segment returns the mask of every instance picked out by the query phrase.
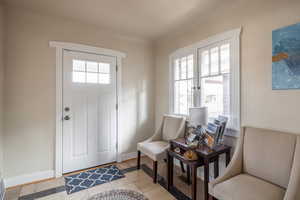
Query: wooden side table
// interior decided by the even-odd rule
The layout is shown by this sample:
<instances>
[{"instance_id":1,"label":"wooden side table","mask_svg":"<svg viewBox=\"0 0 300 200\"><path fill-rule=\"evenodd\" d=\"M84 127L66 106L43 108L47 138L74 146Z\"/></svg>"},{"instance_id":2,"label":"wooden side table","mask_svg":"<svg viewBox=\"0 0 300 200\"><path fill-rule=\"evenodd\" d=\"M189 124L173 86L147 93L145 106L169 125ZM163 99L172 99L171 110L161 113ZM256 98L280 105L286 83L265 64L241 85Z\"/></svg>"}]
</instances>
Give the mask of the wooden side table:
<instances>
[{"instance_id":1,"label":"wooden side table","mask_svg":"<svg viewBox=\"0 0 300 200\"><path fill-rule=\"evenodd\" d=\"M226 154L226 167L230 161L230 157L231 147L226 145L221 144L212 149L205 145L201 145L197 148L195 150L198 156L198 160L192 161L188 160L183 157L184 152L189 149L186 143L184 138L180 138L170 141L170 148L167 152L168 156L168 173L167 171L168 191L173 185L173 178L174 158L178 159L187 165L189 170L187 171L188 176L188 180L190 179L190 175L189 171L191 170L192 186L192 200L196 200L197 188L197 168L204 165L204 199L207 200L209 199L208 187L209 177L209 163L214 162L214 177L216 178L219 174L219 156L224 153ZM178 147L180 150L180 154L174 152L174 149Z\"/></svg>"}]
</instances>

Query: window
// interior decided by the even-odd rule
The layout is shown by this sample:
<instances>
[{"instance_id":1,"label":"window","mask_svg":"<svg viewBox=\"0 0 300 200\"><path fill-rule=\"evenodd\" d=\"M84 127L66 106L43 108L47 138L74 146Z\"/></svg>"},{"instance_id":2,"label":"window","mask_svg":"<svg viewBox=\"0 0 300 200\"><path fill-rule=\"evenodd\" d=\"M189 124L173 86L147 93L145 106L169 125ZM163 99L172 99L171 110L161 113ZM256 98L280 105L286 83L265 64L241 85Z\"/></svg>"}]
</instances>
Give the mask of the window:
<instances>
[{"instance_id":1,"label":"window","mask_svg":"<svg viewBox=\"0 0 300 200\"><path fill-rule=\"evenodd\" d=\"M211 120L219 115L224 115L229 117L228 128L240 131L240 97L239 90L240 86L239 73L239 41L240 29L236 29L215 36L185 48L179 49L170 56L170 112L173 114L188 115L190 107L195 107L204 106L208 107L208 114L209 120Z\"/></svg>"},{"instance_id":2,"label":"window","mask_svg":"<svg viewBox=\"0 0 300 200\"><path fill-rule=\"evenodd\" d=\"M225 42L222 44L214 44L206 48L198 49L199 64L199 68L200 90L200 105L208 107L209 115L209 119L215 118L219 115L223 115L228 116L230 115L230 42Z\"/></svg>"},{"instance_id":3,"label":"window","mask_svg":"<svg viewBox=\"0 0 300 200\"><path fill-rule=\"evenodd\" d=\"M108 63L100 63L92 61L77 60L73 60L73 67L72 78L73 82L78 83L83 83L102 84L110 84L110 64Z\"/></svg>"},{"instance_id":4,"label":"window","mask_svg":"<svg viewBox=\"0 0 300 200\"><path fill-rule=\"evenodd\" d=\"M194 60L193 55L188 55L174 60L174 75L173 73L174 79L173 78L174 84L174 113L177 114L187 115L189 107L192 107L193 103L193 96L192 89L193 85L194 69L194 63L193 65Z\"/></svg>"}]
</instances>

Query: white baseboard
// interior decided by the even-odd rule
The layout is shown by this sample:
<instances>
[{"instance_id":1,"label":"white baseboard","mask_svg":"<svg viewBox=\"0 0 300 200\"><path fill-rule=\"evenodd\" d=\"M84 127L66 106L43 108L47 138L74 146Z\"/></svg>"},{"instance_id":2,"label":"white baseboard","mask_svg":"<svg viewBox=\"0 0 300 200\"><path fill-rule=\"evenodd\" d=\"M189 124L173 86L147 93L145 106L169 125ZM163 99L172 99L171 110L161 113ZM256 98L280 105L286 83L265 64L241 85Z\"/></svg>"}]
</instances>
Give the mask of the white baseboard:
<instances>
[{"instance_id":1,"label":"white baseboard","mask_svg":"<svg viewBox=\"0 0 300 200\"><path fill-rule=\"evenodd\" d=\"M52 178L54 177L54 170L50 170L48 171L43 171L30 174L27 174L19 176L8 178L4 179L4 182L5 188L11 187L28 183L45 179Z\"/></svg>"}]
</instances>

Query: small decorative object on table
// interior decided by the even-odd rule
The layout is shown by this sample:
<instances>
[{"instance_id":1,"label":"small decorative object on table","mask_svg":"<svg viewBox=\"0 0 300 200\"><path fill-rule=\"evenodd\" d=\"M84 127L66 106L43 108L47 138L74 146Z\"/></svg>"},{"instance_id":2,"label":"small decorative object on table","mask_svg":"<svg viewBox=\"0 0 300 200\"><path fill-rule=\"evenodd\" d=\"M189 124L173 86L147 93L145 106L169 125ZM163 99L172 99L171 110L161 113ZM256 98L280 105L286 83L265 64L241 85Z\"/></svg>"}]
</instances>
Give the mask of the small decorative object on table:
<instances>
[{"instance_id":1,"label":"small decorative object on table","mask_svg":"<svg viewBox=\"0 0 300 200\"><path fill-rule=\"evenodd\" d=\"M215 144L215 140L214 137L206 133L205 138L205 143L211 148L213 148Z\"/></svg>"},{"instance_id":2,"label":"small decorative object on table","mask_svg":"<svg viewBox=\"0 0 300 200\"><path fill-rule=\"evenodd\" d=\"M191 133L187 136L186 140L187 144L191 144L192 143L197 139L197 135L193 133Z\"/></svg>"},{"instance_id":3,"label":"small decorative object on table","mask_svg":"<svg viewBox=\"0 0 300 200\"><path fill-rule=\"evenodd\" d=\"M181 152L180 148L175 148L174 151L175 152L179 154L181 153Z\"/></svg>"},{"instance_id":4,"label":"small decorative object on table","mask_svg":"<svg viewBox=\"0 0 300 200\"><path fill-rule=\"evenodd\" d=\"M187 150L184 154L183 156L188 160L197 160L198 158L197 153L196 155L195 151L191 150Z\"/></svg>"},{"instance_id":5,"label":"small decorative object on table","mask_svg":"<svg viewBox=\"0 0 300 200\"><path fill-rule=\"evenodd\" d=\"M185 141L189 149L182 155L188 160L197 160L198 158L198 157L194 150L195 149L197 148L200 141L202 142L204 138L205 129L203 129L199 124L196 128L190 121L187 121L186 128L186 136ZM176 152L176 149L175 150Z\"/></svg>"},{"instance_id":6,"label":"small decorative object on table","mask_svg":"<svg viewBox=\"0 0 300 200\"><path fill-rule=\"evenodd\" d=\"M217 140L219 136L220 132L220 125L219 125L212 123L208 123L208 125L206 129L206 137L205 141L207 145L211 148L212 148L216 145L217 145L218 140L217 142Z\"/></svg>"},{"instance_id":7,"label":"small decorative object on table","mask_svg":"<svg viewBox=\"0 0 300 200\"><path fill-rule=\"evenodd\" d=\"M219 133L216 139L217 139L216 143L218 144L222 142L223 141L223 137L226 127L228 121L228 117L220 115L219 115L217 119L214 120L214 124L219 125L220 127Z\"/></svg>"},{"instance_id":8,"label":"small decorative object on table","mask_svg":"<svg viewBox=\"0 0 300 200\"><path fill-rule=\"evenodd\" d=\"M205 128L204 128L201 126L197 126L196 130L195 131L196 136L197 134L197 139L199 142L199 144L203 144L204 143L206 131Z\"/></svg>"},{"instance_id":9,"label":"small decorative object on table","mask_svg":"<svg viewBox=\"0 0 300 200\"><path fill-rule=\"evenodd\" d=\"M200 142L204 139L204 135L206 132L205 128L204 128L200 125L199 125L196 127L189 122L191 121L187 121L186 128L186 132L185 137L186 135L186 140L187 144L194 142L196 140Z\"/></svg>"},{"instance_id":10,"label":"small decorative object on table","mask_svg":"<svg viewBox=\"0 0 300 200\"><path fill-rule=\"evenodd\" d=\"M194 133L196 129L196 128L195 126L191 124L191 122L187 120L186 122L185 137L185 138L191 142L195 139L194 134Z\"/></svg>"},{"instance_id":11,"label":"small decorative object on table","mask_svg":"<svg viewBox=\"0 0 300 200\"><path fill-rule=\"evenodd\" d=\"M206 128L206 132L205 143L211 148L213 148L220 144L222 141L223 135L226 128L227 120L228 122L228 117L222 116L218 116L218 118L214 119L213 123L208 123L207 127Z\"/></svg>"}]
</instances>

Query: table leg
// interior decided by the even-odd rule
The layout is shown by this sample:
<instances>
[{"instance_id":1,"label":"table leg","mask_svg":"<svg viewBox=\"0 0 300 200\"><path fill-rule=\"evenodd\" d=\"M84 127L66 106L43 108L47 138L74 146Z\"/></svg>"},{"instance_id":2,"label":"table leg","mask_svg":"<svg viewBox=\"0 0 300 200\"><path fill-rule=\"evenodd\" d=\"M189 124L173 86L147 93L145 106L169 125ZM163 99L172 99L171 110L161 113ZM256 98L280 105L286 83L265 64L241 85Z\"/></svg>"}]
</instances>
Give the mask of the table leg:
<instances>
[{"instance_id":1,"label":"table leg","mask_svg":"<svg viewBox=\"0 0 300 200\"><path fill-rule=\"evenodd\" d=\"M204 200L209 200L208 186L209 180L209 161L210 160L206 159L204 161Z\"/></svg>"},{"instance_id":2,"label":"table leg","mask_svg":"<svg viewBox=\"0 0 300 200\"><path fill-rule=\"evenodd\" d=\"M184 166L182 161L180 161L180 165L181 167L182 173L186 173L185 172Z\"/></svg>"},{"instance_id":3,"label":"table leg","mask_svg":"<svg viewBox=\"0 0 300 200\"><path fill-rule=\"evenodd\" d=\"M191 168L192 174L192 200L196 200L197 188L197 168L194 164Z\"/></svg>"},{"instance_id":4,"label":"table leg","mask_svg":"<svg viewBox=\"0 0 300 200\"><path fill-rule=\"evenodd\" d=\"M219 175L219 156L217 156L215 161L214 162L214 178L217 178Z\"/></svg>"},{"instance_id":5,"label":"table leg","mask_svg":"<svg viewBox=\"0 0 300 200\"><path fill-rule=\"evenodd\" d=\"M230 159L231 154L230 156L231 152L229 149L226 153L226 168L230 162L230 161L231 157Z\"/></svg>"},{"instance_id":6,"label":"table leg","mask_svg":"<svg viewBox=\"0 0 300 200\"><path fill-rule=\"evenodd\" d=\"M168 157L167 161L168 165L167 170L167 189L170 190L173 185L173 160L174 160L172 156L168 153L167 156L168 154L167 159Z\"/></svg>"},{"instance_id":7,"label":"table leg","mask_svg":"<svg viewBox=\"0 0 300 200\"><path fill-rule=\"evenodd\" d=\"M187 165L187 183L190 184L191 182L191 169L189 165Z\"/></svg>"}]
</instances>

